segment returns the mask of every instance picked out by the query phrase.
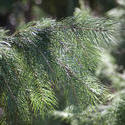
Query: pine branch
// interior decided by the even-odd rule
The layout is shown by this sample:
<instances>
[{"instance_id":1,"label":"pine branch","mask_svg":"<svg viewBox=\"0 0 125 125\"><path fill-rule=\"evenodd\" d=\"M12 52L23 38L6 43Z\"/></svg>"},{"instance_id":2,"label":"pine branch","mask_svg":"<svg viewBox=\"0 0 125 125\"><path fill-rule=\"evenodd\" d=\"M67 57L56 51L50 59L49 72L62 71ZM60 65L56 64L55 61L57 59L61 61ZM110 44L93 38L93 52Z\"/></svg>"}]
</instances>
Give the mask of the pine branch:
<instances>
[{"instance_id":1,"label":"pine branch","mask_svg":"<svg viewBox=\"0 0 125 125\"><path fill-rule=\"evenodd\" d=\"M73 105L83 110L85 110L88 106L92 107L104 100L107 93L106 89L100 85L99 81L94 74L98 63L101 50L102 46L109 46L110 43L114 42L115 37L113 35L114 27L111 21L108 22L104 19L93 18L87 17L82 17L83 15L71 17L58 22L48 19L44 19L40 21L32 22L26 25L10 37L2 35L0 39L0 77L0 87L1 93L5 93L6 102L4 106L6 117L13 118L9 119L13 124L17 124L19 120L23 120L24 119L30 123L32 118L41 116L45 116L49 112L55 110L58 106L59 99L57 96L57 89L61 93L67 92L67 96L65 101L67 106ZM17 104L15 101L16 98Z\"/></svg>"}]
</instances>

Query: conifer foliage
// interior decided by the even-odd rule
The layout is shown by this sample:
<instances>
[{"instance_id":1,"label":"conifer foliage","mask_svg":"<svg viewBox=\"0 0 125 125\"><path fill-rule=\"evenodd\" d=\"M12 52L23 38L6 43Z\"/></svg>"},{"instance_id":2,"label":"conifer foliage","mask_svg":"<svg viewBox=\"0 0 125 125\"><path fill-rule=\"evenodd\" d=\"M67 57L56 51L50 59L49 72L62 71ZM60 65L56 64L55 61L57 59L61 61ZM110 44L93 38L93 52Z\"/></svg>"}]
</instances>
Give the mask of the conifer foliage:
<instances>
[{"instance_id":1,"label":"conifer foliage","mask_svg":"<svg viewBox=\"0 0 125 125\"><path fill-rule=\"evenodd\" d=\"M101 102L105 99L107 93L105 88L100 84L99 80L95 77L94 73L99 60L99 57L103 47L107 46L115 40L113 35L115 30L112 21L100 18L91 17L86 14L77 14L73 17L70 17L58 22L54 20L48 19L43 19L39 21L35 21L28 24L23 27L12 36L7 36L5 31L2 28L0 31L0 107L3 109L4 113L0 119L1 124L13 125L20 124L33 124L33 120L42 117L46 116L50 111L57 110L61 110L68 106L75 106L83 112L88 106L92 107ZM61 98L65 99L61 102ZM63 102L64 106L60 105Z\"/></svg>"}]
</instances>

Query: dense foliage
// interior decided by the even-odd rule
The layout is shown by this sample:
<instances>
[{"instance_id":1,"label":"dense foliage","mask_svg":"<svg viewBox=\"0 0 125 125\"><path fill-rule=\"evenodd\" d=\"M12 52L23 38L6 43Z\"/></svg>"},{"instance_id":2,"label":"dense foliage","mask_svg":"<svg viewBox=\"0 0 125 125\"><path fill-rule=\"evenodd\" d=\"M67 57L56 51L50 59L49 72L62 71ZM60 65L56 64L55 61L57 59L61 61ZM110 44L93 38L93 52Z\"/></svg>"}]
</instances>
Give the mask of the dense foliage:
<instances>
[{"instance_id":1,"label":"dense foliage","mask_svg":"<svg viewBox=\"0 0 125 125\"><path fill-rule=\"evenodd\" d=\"M104 86L100 85L100 81L98 79L95 75L96 68L99 61L100 54L104 47L109 47L115 40L114 36L116 31L111 20L90 17L87 13L82 14L78 13L74 17L70 17L58 22L54 20L48 19L43 19L39 21L35 21L28 24L23 27L16 32L11 36L7 36L5 31L1 29L0 34L0 107L3 107L4 113L0 120L2 125L3 124L13 125L18 124L42 124L37 121L48 115L48 113L54 110L63 110L67 107L74 113L82 113L87 110L93 111L95 105L102 102L106 99L107 92Z\"/></svg>"}]
</instances>

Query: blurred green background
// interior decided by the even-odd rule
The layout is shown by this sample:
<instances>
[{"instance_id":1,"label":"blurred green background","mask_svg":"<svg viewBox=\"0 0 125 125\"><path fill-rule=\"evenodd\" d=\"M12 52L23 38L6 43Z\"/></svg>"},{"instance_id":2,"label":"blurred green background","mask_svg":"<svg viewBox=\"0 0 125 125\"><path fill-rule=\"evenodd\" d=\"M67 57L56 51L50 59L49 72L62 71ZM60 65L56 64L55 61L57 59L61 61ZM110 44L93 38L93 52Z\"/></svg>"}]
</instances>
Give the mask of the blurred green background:
<instances>
[{"instance_id":1,"label":"blurred green background","mask_svg":"<svg viewBox=\"0 0 125 125\"><path fill-rule=\"evenodd\" d=\"M94 14L99 15L103 14L109 10L117 6L117 4L116 0L0 0L0 26L4 27L11 30L11 32L14 32L15 28L21 25L26 22L28 22L32 20L37 20L41 18L42 17L50 17L58 19L58 20L68 16L72 16L75 10L75 8L82 8L89 7Z\"/></svg>"}]
</instances>

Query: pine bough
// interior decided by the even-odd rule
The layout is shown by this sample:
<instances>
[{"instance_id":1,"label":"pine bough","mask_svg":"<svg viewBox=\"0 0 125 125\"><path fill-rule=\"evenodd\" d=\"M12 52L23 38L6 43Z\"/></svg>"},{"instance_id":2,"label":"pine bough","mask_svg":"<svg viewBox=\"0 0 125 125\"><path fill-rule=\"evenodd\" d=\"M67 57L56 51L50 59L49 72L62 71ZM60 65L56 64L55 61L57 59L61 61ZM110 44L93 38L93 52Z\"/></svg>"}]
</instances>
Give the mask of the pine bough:
<instances>
[{"instance_id":1,"label":"pine bough","mask_svg":"<svg viewBox=\"0 0 125 125\"><path fill-rule=\"evenodd\" d=\"M73 17L70 17L58 22L54 20L48 19L43 19L39 21L34 21L26 25L16 32L11 36L7 36L5 31L2 28L0 31L0 107L5 111L1 118L1 124L15 125L18 124L33 124L33 120L45 116L50 112L54 110L61 110L68 106L75 106L78 108L74 112L84 111L88 106L92 108L94 106L99 103L105 101L107 92L104 86L101 85L98 79L94 75L103 47L107 47L116 41L114 37L115 33L114 25L112 21L104 19L90 17L87 15L81 14L77 14Z\"/></svg>"}]
</instances>

